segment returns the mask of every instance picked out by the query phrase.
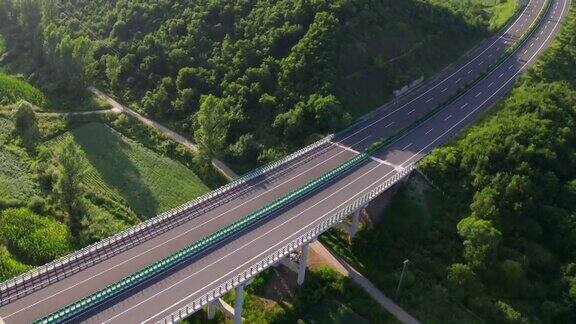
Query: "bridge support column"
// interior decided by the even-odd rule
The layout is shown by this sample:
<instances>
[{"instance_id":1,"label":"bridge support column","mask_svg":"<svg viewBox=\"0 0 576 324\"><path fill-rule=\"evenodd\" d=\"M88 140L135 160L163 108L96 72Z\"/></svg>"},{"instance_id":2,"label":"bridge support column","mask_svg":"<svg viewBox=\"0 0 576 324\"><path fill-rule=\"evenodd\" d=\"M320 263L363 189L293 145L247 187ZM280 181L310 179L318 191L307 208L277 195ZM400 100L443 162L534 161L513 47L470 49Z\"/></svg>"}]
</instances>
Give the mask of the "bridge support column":
<instances>
[{"instance_id":1,"label":"bridge support column","mask_svg":"<svg viewBox=\"0 0 576 324\"><path fill-rule=\"evenodd\" d=\"M368 204L366 204L360 208L353 213L352 216L352 222L349 228L349 230L350 238L353 239L357 233L360 220L362 211L368 207Z\"/></svg>"},{"instance_id":2,"label":"bridge support column","mask_svg":"<svg viewBox=\"0 0 576 324\"><path fill-rule=\"evenodd\" d=\"M304 281L306 272L308 255L309 251L309 243L305 243L302 247L301 255L300 257L299 264L298 277L297 281L298 285L302 285Z\"/></svg>"},{"instance_id":3,"label":"bridge support column","mask_svg":"<svg viewBox=\"0 0 576 324\"><path fill-rule=\"evenodd\" d=\"M236 288L236 292L234 310L234 323L237 324L241 324L242 322L242 312L244 296L244 285L241 285Z\"/></svg>"},{"instance_id":4,"label":"bridge support column","mask_svg":"<svg viewBox=\"0 0 576 324\"><path fill-rule=\"evenodd\" d=\"M214 319L215 315L216 309L217 306L215 301L214 301L207 303L207 307L208 319L210 320Z\"/></svg>"},{"instance_id":5,"label":"bridge support column","mask_svg":"<svg viewBox=\"0 0 576 324\"><path fill-rule=\"evenodd\" d=\"M352 223L350 229L350 237L353 238L354 238L357 233L360 220L361 212L363 208L359 208L361 209L356 210L353 215L352 218Z\"/></svg>"}]
</instances>

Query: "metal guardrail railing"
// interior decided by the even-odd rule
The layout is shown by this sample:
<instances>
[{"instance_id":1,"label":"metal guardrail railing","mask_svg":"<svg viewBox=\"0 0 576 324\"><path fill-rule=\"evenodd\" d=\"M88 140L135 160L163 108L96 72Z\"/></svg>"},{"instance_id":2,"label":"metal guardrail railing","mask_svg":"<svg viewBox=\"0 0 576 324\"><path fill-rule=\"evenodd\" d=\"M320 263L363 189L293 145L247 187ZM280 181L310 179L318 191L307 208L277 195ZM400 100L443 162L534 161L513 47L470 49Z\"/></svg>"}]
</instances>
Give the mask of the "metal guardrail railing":
<instances>
[{"instance_id":1,"label":"metal guardrail railing","mask_svg":"<svg viewBox=\"0 0 576 324\"><path fill-rule=\"evenodd\" d=\"M291 162L328 143L334 138L330 135L310 145L281 159L256 169L246 174L232 182L224 186L149 220L143 222L120 233L46 264L0 284L0 306L7 304L26 295L72 275L93 265L116 255L188 221L190 217L184 217L188 212L205 206L215 199L244 184L279 167Z\"/></svg>"}]
</instances>

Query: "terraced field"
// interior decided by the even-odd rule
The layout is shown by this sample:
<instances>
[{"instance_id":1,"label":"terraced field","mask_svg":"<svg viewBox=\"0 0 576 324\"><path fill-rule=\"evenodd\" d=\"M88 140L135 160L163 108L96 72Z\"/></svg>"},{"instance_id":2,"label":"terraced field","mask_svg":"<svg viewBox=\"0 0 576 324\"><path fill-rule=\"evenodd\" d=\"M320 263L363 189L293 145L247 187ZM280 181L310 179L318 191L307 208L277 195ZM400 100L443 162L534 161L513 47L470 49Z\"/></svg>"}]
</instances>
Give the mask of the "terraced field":
<instances>
[{"instance_id":1,"label":"terraced field","mask_svg":"<svg viewBox=\"0 0 576 324\"><path fill-rule=\"evenodd\" d=\"M103 124L97 123L91 123L73 130L45 144L49 146L70 137L81 147L89 167L85 180L88 191L124 203L137 213L145 218L153 216L194 198L209 190L196 175L184 165L159 155L137 143L126 138Z\"/></svg>"}]
</instances>

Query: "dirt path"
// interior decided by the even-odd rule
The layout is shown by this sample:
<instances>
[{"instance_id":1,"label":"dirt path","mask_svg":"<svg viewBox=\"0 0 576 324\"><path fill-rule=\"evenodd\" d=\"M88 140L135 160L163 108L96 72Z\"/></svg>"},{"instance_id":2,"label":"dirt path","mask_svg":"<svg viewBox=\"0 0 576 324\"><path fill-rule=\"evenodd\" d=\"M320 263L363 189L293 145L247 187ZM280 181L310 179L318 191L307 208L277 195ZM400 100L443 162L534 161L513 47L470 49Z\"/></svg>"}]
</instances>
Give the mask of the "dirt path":
<instances>
[{"instance_id":1,"label":"dirt path","mask_svg":"<svg viewBox=\"0 0 576 324\"><path fill-rule=\"evenodd\" d=\"M198 152L198 147L192 142L183 136L157 122L146 117L131 109L126 106L121 104L111 97L93 86L89 86L88 90L101 99L105 101L113 107L111 110L122 112L131 116L148 126L154 128L163 133L170 138L183 145L194 152ZM229 179L232 180L239 176L223 162L214 158L211 163L216 169Z\"/></svg>"},{"instance_id":2,"label":"dirt path","mask_svg":"<svg viewBox=\"0 0 576 324\"><path fill-rule=\"evenodd\" d=\"M50 116L60 116L64 115L71 116L94 115L96 114L117 113L121 113L121 111L116 108L110 108L112 109L98 110L87 111L75 112L40 112L36 113L39 115Z\"/></svg>"},{"instance_id":3,"label":"dirt path","mask_svg":"<svg viewBox=\"0 0 576 324\"><path fill-rule=\"evenodd\" d=\"M375 300L384 308L397 318L400 322L411 324L419 324L420 322L415 318L409 314L385 295L364 276L344 261L335 255L322 244L318 240L310 244L310 246L314 253L318 255L324 262L332 267L341 274L350 278L360 286Z\"/></svg>"}]
</instances>

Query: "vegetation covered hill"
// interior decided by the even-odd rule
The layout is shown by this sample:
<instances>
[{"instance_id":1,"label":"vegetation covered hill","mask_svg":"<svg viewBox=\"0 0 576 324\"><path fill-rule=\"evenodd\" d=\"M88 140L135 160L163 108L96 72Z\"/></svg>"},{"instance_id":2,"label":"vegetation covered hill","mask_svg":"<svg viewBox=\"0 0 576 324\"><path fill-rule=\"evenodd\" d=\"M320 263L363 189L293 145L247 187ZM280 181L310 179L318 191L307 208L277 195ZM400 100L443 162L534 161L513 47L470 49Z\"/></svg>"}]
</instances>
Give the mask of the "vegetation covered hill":
<instances>
[{"instance_id":1,"label":"vegetation covered hill","mask_svg":"<svg viewBox=\"0 0 576 324\"><path fill-rule=\"evenodd\" d=\"M307 0L190 1L178 0L161 2L149 0L48 1L44 2L1 0L0 17L4 11L3 26L9 42L21 56L7 59L8 65L13 67L22 60L39 83L64 93L89 82L96 82L156 118L163 119L197 141L206 155L225 156L237 166L249 166L274 159L322 134L341 127L357 116L383 103L395 89L424 75L429 75L454 59L476 42L504 23L513 13L516 0L427 1L413 0L394 1L372 0L311 1Z\"/></svg>"},{"instance_id":2,"label":"vegetation covered hill","mask_svg":"<svg viewBox=\"0 0 576 324\"><path fill-rule=\"evenodd\" d=\"M147 133L135 126L124 116L108 115L80 116L76 118L64 115L36 113L46 108L45 98L41 91L15 77L0 74L8 83L0 83L0 93L10 93L10 97L4 97L10 105L0 105L0 282L36 266L41 265L76 249L109 236L144 219L197 197L208 190L195 173L186 166L165 156L165 151L171 151L177 156L180 151L174 144L155 134ZM147 134L147 144L152 147L161 145L154 151L121 135L102 123L127 130L128 134L139 133ZM101 122L88 123L91 118ZM40 105L36 106L25 100L30 100Z\"/></svg>"},{"instance_id":3,"label":"vegetation covered hill","mask_svg":"<svg viewBox=\"0 0 576 324\"><path fill-rule=\"evenodd\" d=\"M384 221L373 229L362 231L353 245L349 246L334 233L324 238L366 272L371 279L387 293L394 293L403 260L407 258L411 260L404 288L399 301L418 317L434 322L576 323L576 38L576 9L573 8L560 36L503 103L479 125L473 127L458 141L436 150L421 162L421 169L439 189L422 190L422 177L417 177L408 188L403 190L384 214ZM373 246L382 246L385 250L374 251Z\"/></svg>"}]
</instances>

